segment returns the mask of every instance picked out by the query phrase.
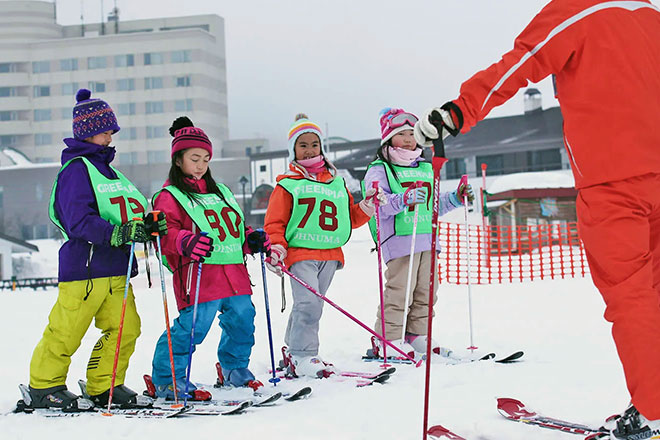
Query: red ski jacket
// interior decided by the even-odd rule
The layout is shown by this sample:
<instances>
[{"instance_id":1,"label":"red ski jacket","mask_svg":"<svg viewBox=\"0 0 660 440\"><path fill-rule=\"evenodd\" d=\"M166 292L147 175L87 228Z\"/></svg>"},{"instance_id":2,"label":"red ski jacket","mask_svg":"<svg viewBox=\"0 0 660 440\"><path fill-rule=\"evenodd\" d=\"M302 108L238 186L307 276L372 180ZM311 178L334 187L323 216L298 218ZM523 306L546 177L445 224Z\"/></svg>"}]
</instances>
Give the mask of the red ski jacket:
<instances>
[{"instance_id":1,"label":"red ski jacket","mask_svg":"<svg viewBox=\"0 0 660 440\"><path fill-rule=\"evenodd\" d=\"M660 11L648 1L552 0L543 8L516 39L512 50L504 55L500 61L479 72L462 84L459 97L453 101L462 110L464 118L463 134L488 114L491 109L505 102L529 82L538 82L551 74L555 74L557 95L564 120L564 143L570 158L577 188L653 173L660 173L660 58Z\"/></svg>"}]
</instances>

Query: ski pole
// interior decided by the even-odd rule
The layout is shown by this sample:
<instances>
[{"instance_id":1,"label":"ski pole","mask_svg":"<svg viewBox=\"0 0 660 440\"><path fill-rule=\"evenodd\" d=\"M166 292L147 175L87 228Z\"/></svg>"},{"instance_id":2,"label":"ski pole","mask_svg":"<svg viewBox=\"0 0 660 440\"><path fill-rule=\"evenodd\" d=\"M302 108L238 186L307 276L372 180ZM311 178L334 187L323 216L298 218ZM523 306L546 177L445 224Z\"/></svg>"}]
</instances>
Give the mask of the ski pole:
<instances>
[{"instance_id":1,"label":"ski pole","mask_svg":"<svg viewBox=\"0 0 660 440\"><path fill-rule=\"evenodd\" d=\"M416 234L418 219L419 205L415 203L414 212L413 227L409 257L409 263L407 279L402 326L402 332L401 339L405 341L406 328L407 324L407 315L409 311L409 302L411 290L412 273L413 269L415 248ZM417 188L421 187L422 183L421 181L416 181L412 187Z\"/></svg>"},{"instance_id":2,"label":"ski pole","mask_svg":"<svg viewBox=\"0 0 660 440\"><path fill-rule=\"evenodd\" d=\"M187 402L189 387L189 383L191 371L192 356L193 352L194 341L194 337L196 321L198 305L200 284L202 272L202 263L199 261L197 275L195 296L193 310L193 314L191 326L191 332L189 349L188 362L186 377L186 382L184 396L184 406L186 406ZM208 235L204 232L201 232L202 235Z\"/></svg>"},{"instance_id":3,"label":"ski pole","mask_svg":"<svg viewBox=\"0 0 660 440\"><path fill-rule=\"evenodd\" d=\"M467 258L467 274L468 296L469 323L470 341L470 345L468 348L472 352L479 347L474 346L473 337L472 301L471 292L471 259L470 238L468 220L468 197L466 192L463 197L464 209L465 235L467 250L466 254ZM467 186L468 182L468 175L463 175L459 183L459 189L463 185Z\"/></svg>"},{"instance_id":4,"label":"ski pole","mask_svg":"<svg viewBox=\"0 0 660 440\"><path fill-rule=\"evenodd\" d=\"M158 232L153 232L152 235L155 235L157 244L157 255L161 285L162 298L164 310L164 314L166 326L166 330L168 346L171 368L174 393L175 404L178 404L178 397L176 379L175 366L173 356L173 352L168 307L164 274L162 256L162 252L160 236ZM157 221L157 217L160 211L152 211L155 223Z\"/></svg>"},{"instance_id":5,"label":"ski pole","mask_svg":"<svg viewBox=\"0 0 660 440\"><path fill-rule=\"evenodd\" d=\"M445 152L444 143L442 137L445 128L441 115L436 111L432 111L429 120L436 128L439 134L438 138L433 140L434 150L434 155L432 161L432 165L434 178L433 185L432 237L431 250L431 261L428 306L427 337L426 357L427 356L425 379L424 406L423 431L423 439L427 440L428 421L429 403L431 355L432 351L432 333L433 301L436 273L436 255L438 228L438 223L440 191L440 173L443 166L448 160L445 156ZM451 134L456 135L458 130ZM461 120L459 126L463 125Z\"/></svg>"},{"instance_id":6,"label":"ski pole","mask_svg":"<svg viewBox=\"0 0 660 440\"><path fill-rule=\"evenodd\" d=\"M130 247L130 251L123 300L117 337L117 342L115 351L113 364L111 384L109 391L107 413L109 414L110 412L116 378L117 368L124 322L128 293L130 285L130 279L134 255L135 245L135 241L132 241ZM134 221L143 221L139 218L133 218Z\"/></svg>"},{"instance_id":7,"label":"ski pole","mask_svg":"<svg viewBox=\"0 0 660 440\"><path fill-rule=\"evenodd\" d=\"M269 302L267 283L266 274L266 268L265 263L264 254L265 253L261 252L261 264L262 272L263 286L265 301L265 306L268 334L271 364L272 378L268 380L275 386L281 380L275 376L276 374L274 358L273 342Z\"/></svg>"},{"instance_id":8,"label":"ski pole","mask_svg":"<svg viewBox=\"0 0 660 440\"><path fill-rule=\"evenodd\" d=\"M417 362L411 357L400 349L392 344L352 315L326 297L322 295L307 283L288 270L282 265L280 265L282 272L286 274L304 287L313 294L329 304L343 314L374 336L412 362L418 367L422 364L423 359Z\"/></svg>"},{"instance_id":9,"label":"ski pole","mask_svg":"<svg viewBox=\"0 0 660 440\"><path fill-rule=\"evenodd\" d=\"M144 245L145 261L146 271L148 283L148 288L152 288L152 283L150 267L149 255L148 242L145 242Z\"/></svg>"},{"instance_id":10,"label":"ski pole","mask_svg":"<svg viewBox=\"0 0 660 440\"><path fill-rule=\"evenodd\" d=\"M382 272L382 258L380 234L380 225L379 202L377 195L378 187L378 181L374 181L372 184L372 188L376 189L376 193L374 196L375 213L376 223L377 245L378 267L378 271L380 302L381 328L382 340L386 340L385 327L384 304L384 290ZM382 343L383 351L383 361L382 368L386 368L390 366L387 362L386 350L388 345Z\"/></svg>"}]
</instances>

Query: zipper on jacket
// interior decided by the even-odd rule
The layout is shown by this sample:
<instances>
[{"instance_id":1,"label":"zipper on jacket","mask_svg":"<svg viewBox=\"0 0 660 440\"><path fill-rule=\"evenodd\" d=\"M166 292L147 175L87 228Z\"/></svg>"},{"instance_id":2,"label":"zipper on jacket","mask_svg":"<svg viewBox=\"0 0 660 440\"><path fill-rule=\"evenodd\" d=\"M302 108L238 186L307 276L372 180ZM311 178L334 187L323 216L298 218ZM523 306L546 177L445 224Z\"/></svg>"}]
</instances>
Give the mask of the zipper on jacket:
<instances>
[{"instance_id":1,"label":"zipper on jacket","mask_svg":"<svg viewBox=\"0 0 660 440\"><path fill-rule=\"evenodd\" d=\"M93 257L93 253L94 245L93 243L89 242L90 246L90 249L86 263L88 277L85 292L86 293L84 299L83 297L83 301L86 301L89 295L93 289L93 283L91 275L91 261Z\"/></svg>"},{"instance_id":2,"label":"zipper on jacket","mask_svg":"<svg viewBox=\"0 0 660 440\"><path fill-rule=\"evenodd\" d=\"M575 169L580 176L583 177L583 175L576 161L572 151L572 148L565 134L564 136L564 141L566 148L567 152L568 152L571 163L574 165Z\"/></svg>"}]
</instances>

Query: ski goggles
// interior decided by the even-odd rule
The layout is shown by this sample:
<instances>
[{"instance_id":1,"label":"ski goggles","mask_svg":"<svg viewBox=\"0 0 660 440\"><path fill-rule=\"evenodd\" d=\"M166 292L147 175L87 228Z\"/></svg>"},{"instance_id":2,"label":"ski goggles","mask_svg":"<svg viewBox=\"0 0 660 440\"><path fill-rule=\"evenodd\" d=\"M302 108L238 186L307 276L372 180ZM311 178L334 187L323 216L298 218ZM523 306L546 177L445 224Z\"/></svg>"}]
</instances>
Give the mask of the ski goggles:
<instances>
[{"instance_id":1,"label":"ski goggles","mask_svg":"<svg viewBox=\"0 0 660 440\"><path fill-rule=\"evenodd\" d=\"M388 120L388 126L392 129L400 127L406 124L412 127L418 122L418 118L410 113L400 113Z\"/></svg>"}]
</instances>

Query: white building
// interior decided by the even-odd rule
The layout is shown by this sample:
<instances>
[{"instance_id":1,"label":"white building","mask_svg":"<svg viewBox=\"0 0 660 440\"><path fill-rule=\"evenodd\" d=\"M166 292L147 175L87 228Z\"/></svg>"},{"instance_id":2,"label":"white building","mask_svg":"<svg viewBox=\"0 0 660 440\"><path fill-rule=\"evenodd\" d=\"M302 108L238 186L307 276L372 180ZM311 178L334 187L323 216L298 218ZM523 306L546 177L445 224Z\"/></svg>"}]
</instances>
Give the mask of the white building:
<instances>
[{"instance_id":1,"label":"white building","mask_svg":"<svg viewBox=\"0 0 660 440\"><path fill-rule=\"evenodd\" d=\"M222 142L228 138L224 20L216 15L125 21L65 26L57 25L55 3L40 1L0 1L0 148L13 147L35 162L59 161L63 137L71 137L72 109L78 87L92 89L92 97L104 98L116 112L121 131L113 143L118 147L118 165L169 162L170 139L168 129L175 117L186 114L208 134L214 145L216 157L222 156Z\"/></svg>"}]
</instances>

